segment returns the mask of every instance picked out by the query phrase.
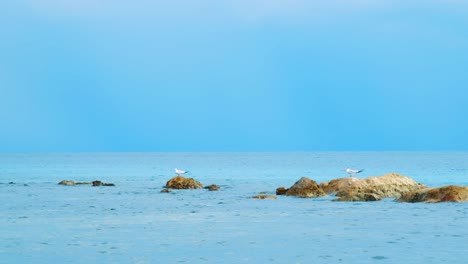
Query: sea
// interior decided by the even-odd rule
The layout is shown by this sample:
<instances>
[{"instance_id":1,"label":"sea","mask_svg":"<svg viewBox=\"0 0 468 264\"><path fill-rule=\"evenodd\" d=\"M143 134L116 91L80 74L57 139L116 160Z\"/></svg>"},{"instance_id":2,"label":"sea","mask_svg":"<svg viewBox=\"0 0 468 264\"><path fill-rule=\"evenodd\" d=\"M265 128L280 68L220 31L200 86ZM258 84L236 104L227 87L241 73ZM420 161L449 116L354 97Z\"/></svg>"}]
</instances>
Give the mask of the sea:
<instances>
[{"instance_id":1,"label":"sea","mask_svg":"<svg viewBox=\"0 0 468 264\"><path fill-rule=\"evenodd\" d=\"M307 177L319 183L347 176L344 168L365 169L357 177L362 178L394 172L407 176L430 187L453 185L468 186L468 152L264 152L210 153L0 153L0 263L468 263L468 203L400 203L390 199L374 202L333 202L334 197L302 198L280 196L275 200L259 200L250 198L262 192L273 195L277 187L289 187L302 177ZM198 190L175 190L170 193L160 193L167 181L175 176L174 168L188 170L186 177L193 177L204 185L216 184L221 187L219 191ZM89 185L65 186L56 184L61 180L88 181L99 180L116 186L93 187Z\"/></svg>"}]
</instances>

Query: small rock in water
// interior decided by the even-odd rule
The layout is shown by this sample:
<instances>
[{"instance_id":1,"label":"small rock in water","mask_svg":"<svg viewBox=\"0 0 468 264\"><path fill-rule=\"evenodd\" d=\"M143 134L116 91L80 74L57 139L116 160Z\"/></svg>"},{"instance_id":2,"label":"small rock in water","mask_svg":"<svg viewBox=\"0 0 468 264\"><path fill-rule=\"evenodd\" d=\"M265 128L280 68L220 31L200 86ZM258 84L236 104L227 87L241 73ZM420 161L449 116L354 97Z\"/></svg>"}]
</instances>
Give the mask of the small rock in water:
<instances>
[{"instance_id":1,"label":"small rock in water","mask_svg":"<svg viewBox=\"0 0 468 264\"><path fill-rule=\"evenodd\" d=\"M60 185L75 185L76 183L74 181L70 180L63 180L58 183Z\"/></svg>"},{"instance_id":2,"label":"small rock in water","mask_svg":"<svg viewBox=\"0 0 468 264\"><path fill-rule=\"evenodd\" d=\"M276 195L283 195L289 190L284 187L278 187L276 190Z\"/></svg>"},{"instance_id":3,"label":"small rock in water","mask_svg":"<svg viewBox=\"0 0 468 264\"><path fill-rule=\"evenodd\" d=\"M166 188L164 189L163 189L159 192L164 193L169 193L173 191L171 190Z\"/></svg>"},{"instance_id":4,"label":"small rock in water","mask_svg":"<svg viewBox=\"0 0 468 264\"><path fill-rule=\"evenodd\" d=\"M218 191L220 188L220 186L214 184L210 184L212 185L206 186L204 188L209 190L210 191Z\"/></svg>"},{"instance_id":5,"label":"small rock in water","mask_svg":"<svg viewBox=\"0 0 468 264\"><path fill-rule=\"evenodd\" d=\"M186 178L182 176L176 176L167 182L165 187L167 188L180 189L198 189L203 188L203 185L199 182L192 178Z\"/></svg>"},{"instance_id":6,"label":"small rock in water","mask_svg":"<svg viewBox=\"0 0 468 264\"><path fill-rule=\"evenodd\" d=\"M104 183L100 181L97 180L92 182L92 186L115 186L115 184L111 183Z\"/></svg>"}]
</instances>

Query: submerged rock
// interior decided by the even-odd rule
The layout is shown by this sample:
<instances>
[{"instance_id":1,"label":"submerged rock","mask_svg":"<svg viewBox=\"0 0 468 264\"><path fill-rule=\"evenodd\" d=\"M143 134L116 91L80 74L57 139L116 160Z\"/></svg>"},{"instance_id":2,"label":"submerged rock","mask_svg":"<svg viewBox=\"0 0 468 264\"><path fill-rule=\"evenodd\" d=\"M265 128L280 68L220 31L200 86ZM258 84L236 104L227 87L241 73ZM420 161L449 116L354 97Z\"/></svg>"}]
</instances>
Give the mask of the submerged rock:
<instances>
[{"instance_id":1,"label":"submerged rock","mask_svg":"<svg viewBox=\"0 0 468 264\"><path fill-rule=\"evenodd\" d=\"M257 195L251 197L254 199L277 199L277 196L273 195L261 194Z\"/></svg>"},{"instance_id":2,"label":"submerged rock","mask_svg":"<svg viewBox=\"0 0 468 264\"><path fill-rule=\"evenodd\" d=\"M163 189L159 192L164 193L169 193L173 191L171 190L166 188L164 189Z\"/></svg>"},{"instance_id":3,"label":"submerged rock","mask_svg":"<svg viewBox=\"0 0 468 264\"><path fill-rule=\"evenodd\" d=\"M214 184L210 184L212 185L206 186L204 188L209 190L210 191L218 191L220 188L220 186Z\"/></svg>"},{"instance_id":4,"label":"submerged rock","mask_svg":"<svg viewBox=\"0 0 468 264\"><path fill-rule=\"evenodd\" d=\"M425 188L425 186L408 177L394 173L390 173L382 176L375 176L362 179L349 177L345 178L336 179L326 183L321 183L322 187L327 194L335 194L341 198L336 199L336 201L376 201L385 198L398 198L403 194L408 192Z\"/></svg>"},{"instance_id":5,"label":"submerged rock","mask_svg":"<svg viewBox=\"0 0 468 264\"><path fill-rule=\"evenodd\" d=\"M180 189L198 189L203 188L203 185L199 182L192 178L186 178L182 176L176 176L167 182L165 187L167 188Z\"/></svg>"},{"instance_id":6,"label":"submerged rock","mask_svg":"<svg viewBox=\"0 0 468 264\"><path fill-rule=\"evenodd\" d=\"M426 188L405 193L396 201L414 203L418 202L426 202L430 203L441 202L468 202L468 187L451 185L438 188Z\"/></svg>"},{"instance_id":7,"label":"submerged rock","mask_svg":"<svg viewBox=\"0 0 468 264\"><path fill-rule=\"evenodd\" d=\"M286 197L287 196L295 196L303 198L311 198L316 197L325 196L326 194L318 184L314 181L308 178L304 177L303 177L299 180L285 192Z\"/></svg>"}]
</instances>

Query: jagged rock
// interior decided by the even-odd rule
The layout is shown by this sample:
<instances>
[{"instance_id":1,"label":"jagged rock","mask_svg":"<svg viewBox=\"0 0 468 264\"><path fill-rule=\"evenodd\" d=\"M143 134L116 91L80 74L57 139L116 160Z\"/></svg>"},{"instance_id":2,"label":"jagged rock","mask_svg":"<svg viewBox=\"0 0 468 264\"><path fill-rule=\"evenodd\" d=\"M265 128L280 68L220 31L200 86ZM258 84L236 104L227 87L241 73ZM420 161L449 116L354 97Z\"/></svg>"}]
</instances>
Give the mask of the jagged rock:
<instances>
[{"instance_id":1,"label":"jagged rock","mask_svg":"<svg viewBox=\"0 0 468 264\"><path fill-rule=\"evenodd\" d=\"M159 192L164 193L169 193L173 191L171 190L166 188L164 189L163 189Z\"/></svg>"},{"instance_id":2,"label":"jagged rock","mask_svg":"<svg viewBox=\"0 0 468 264\"><path fill-rule=\"evenodd\" d=\"M210 184L212 185L206 186L204 188L209 190L210 191L218 191L220 188L220 186L214 184Z\"/></svg>"},{"instance_id":3,"label":"jagged rock","mask_svg":"<svg viewBox=\"0 0 468 264\"><path fill-rule=\"evenodd\" d=\"M176 176L167 182L165 187L167 188L180 189L196 189L203 188L203 185L199 182L192 178L186 178L182 176Z\"/></svg>"},{"instance_id":4,"label":"jagged rock","mask_svg":"<svg viewBox=\"0 0 468 264\"><path fill-rule=\"evenodd\" d=\"M278 187L276 190L276 195L283 195L289 190L284 187Z\"/></svg>"},{"instance_id":5,"label":"jagged rock","mask_svg":"<svg viewBox=\"0 0 468 264\"><path fill-rule=\"evenodd\" d=\"M303 198L310 198L323 196L327 195L325 193L319 185L314 181L308 178L304 177L303 177L299 180L285 192L286 197L287 196L297 196Z\"/></svg>"},{"instance_id":6,"label":"jagged rock","mask_svg":"<svg viewBox=\"0 0 468 264\"><path fill-rule=\"evenodd\" d=\"M390 173L382 176L375 176L364 179L354 178L352 177L336 179L326 183L320 183L326 193L331 194L335 193L337 197L344 197L335 200L339 201L372 201L379 200L383 198L398 198L403 194L410 191L419 190L425 188L425 186L408 177L394 173Z\"/></svg>"},{"instance_id":7,"label":"jagged rock","mask_svg":"<svg viewBox=\"0 0 468 264\"><path fill-rule=\"evenodd\" d=\"M402 202L411 202L409 203L424 202L432 203L437 202L464 202L468 201L468 187L451 185L438 188L427 188L408 192L402 195L397 201Z\"/></svg>"},{"instance_id":8,"label":"jagged rock","mask_svg":"<svg viewBox=\"0 0 468 264\"><path fill-rule=\"evenodd\" d=\"M251 197L254 199L277 199L277 196L273 195L261 194L257 195Z\"/></svg>"}]
</instances>

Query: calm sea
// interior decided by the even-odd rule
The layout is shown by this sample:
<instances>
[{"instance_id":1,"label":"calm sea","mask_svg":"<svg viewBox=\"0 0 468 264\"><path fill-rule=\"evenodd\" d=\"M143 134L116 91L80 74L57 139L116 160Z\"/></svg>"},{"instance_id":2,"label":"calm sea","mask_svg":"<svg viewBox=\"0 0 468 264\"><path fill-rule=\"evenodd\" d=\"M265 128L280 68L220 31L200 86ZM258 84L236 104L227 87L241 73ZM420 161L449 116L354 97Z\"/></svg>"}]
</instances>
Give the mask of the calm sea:
<instances>
[{"instance_id":1,"label":"calm sea","mask_svg":"<svg viewBox=\"0 0 468 264\"><path fill-rule=\"evenodd\" d=\"M332 202L333 197L306 199L282 196L275 200L256 200L248 198L261 192L274 193L278 186L288 187L304 175L320 183L345 176L344 168L366 169L359 177L377 176L390 172L397 172L432 187L454 184L468 186L468 152L301 152L297 153L67 153L45 154L0 154L0 263L466 263L468 256L468 203L411 204L395 202L389 199L378 202ZM166 182L174 176L174 168L189 170L189 175L205 185L216 184L221 186L220 191L212 192L205 190L180 190L169 193L159 193ZM58 186L58 182L66 179L78 181L100 180L104 182L115 183L116 187Z\"/></svg>"}]
</instances>

